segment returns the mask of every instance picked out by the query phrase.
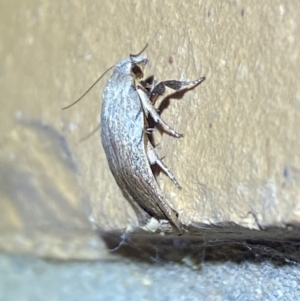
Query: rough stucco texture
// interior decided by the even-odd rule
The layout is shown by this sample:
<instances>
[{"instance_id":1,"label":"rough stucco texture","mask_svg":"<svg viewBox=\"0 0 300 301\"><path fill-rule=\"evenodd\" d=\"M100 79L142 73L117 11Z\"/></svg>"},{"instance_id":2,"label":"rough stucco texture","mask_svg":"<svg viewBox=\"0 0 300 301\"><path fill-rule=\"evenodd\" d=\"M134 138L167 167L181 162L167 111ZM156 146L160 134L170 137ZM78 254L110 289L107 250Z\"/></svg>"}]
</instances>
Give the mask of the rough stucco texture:
<instances>
[{"instance_id":1,"label":"rough stucco texture","mask_svg":"<svg viewBox=\"0 0 300 301\"><path fill-rule=\"evenodd\" d=\"M99 257L98 242L89 221L104 230L122 229L136 222L136 217L119 190L108 168L98 132L83 141L79 141L98 126L102 92L106 79L97 85L80 103L66 111L60 111L83 93L105 69L150 43L145 55L150 59L148 75L154 74L158 80L171 79L195 79L205 74L205 82L179 99L172 100L170 105L162 114L163 119L185 136L179 140L166 135L154 134L160 146L160 153L184 189L178 191L163 173L158 177L159 184L180 215L180 219L187 225L235 224L250 229L261 229L299 224L300 218L300 89L299 83L300 67L300 25L298 1L257 1L251 5L240 1L150 1L99 1L84 3L80 1L44 2L32 1L2 1L0 12L0 100L1 104L0 117L0 214L1 248L8 250L25 250L55 256ZM71 253L82 245L81 253ZM63 256L59 250L67 248Z\"/></svg>"}]
</instances>

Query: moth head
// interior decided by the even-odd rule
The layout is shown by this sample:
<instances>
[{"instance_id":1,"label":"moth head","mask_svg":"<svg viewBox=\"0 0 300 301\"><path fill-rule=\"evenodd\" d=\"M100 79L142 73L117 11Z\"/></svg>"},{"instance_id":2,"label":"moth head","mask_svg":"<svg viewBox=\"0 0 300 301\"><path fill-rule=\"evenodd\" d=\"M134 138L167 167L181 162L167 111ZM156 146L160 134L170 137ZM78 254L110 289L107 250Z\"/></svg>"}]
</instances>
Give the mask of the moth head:
<instances>
[{"instance_id":1,"label":"moth head","mask_svg":"<svg viewBox=\"0 0 300 301\"><path fill-rule=\"evenodd\" d=\"M148 61L146 58L139 56L130 56L131 62L131 74L134 78L139 80L143 78L144 76L144 71L146 64L147 66Z\"/></svg>"}]
</instances>

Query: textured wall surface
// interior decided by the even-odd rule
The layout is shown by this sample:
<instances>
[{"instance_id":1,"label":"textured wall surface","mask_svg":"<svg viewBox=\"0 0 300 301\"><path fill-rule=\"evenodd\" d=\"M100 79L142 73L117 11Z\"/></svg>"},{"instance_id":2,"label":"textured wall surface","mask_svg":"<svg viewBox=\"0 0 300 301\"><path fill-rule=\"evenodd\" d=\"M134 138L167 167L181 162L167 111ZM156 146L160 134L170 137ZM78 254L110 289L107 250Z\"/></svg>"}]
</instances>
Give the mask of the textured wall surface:
<instances>
[{"instance_id":1,"label":"textured wall surface","mask_svg":"<svg viewBox=\"0 0 300 301\"><path fill-rule=\"evenodd\" d=\"M153 1L145 3L141 1L97 1L86 3L79 1L45 2L31 1L2 1L0 13L0 123L0 247L8 251L28 251L43 255L64 258L101 258L101 243L93 232L91 224L107 231L124 228L137 220L133 211L120 192L108 168L98 132L87 139L79 141L98 127L102 92L106 79L102 80L80 103L66 111L60 109L73 102L109 67L132 53L136 53L149 43L145 54L150 60L148 75L154 74L158 80L169 79L195 79L205 74L206 81L180 99L174 99L162 115L163 119L185 136L179 140L166 135L156 135L164 161L175 174L183 189L179 192L164 175L160 174L158 182L186 225L193 225L195 230L216 225L235 225L246 239L251 236L240 229L258 230L277 227L289 231L300 222L300 87L298 82L300 73L300 25L298 1L257 1L256 5L244 4L240 1Z\"/></svg>"}]
</instances>

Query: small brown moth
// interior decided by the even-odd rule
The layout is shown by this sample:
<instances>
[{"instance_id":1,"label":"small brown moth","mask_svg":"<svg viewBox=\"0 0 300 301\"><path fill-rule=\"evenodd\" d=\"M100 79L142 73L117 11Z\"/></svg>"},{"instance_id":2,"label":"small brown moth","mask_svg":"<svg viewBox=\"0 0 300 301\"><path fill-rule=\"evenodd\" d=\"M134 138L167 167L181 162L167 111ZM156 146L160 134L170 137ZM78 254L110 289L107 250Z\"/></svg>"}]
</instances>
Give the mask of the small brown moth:
<instances>
[{"instance_id":1,"label":"small brown moth","mask_svg":"<svg viewBox=\"0 0 300 301\"><path fill-rule=\"evenodd\" d=\"M161 82L156 85L143 79L144 75L144 70L149 60L139 54L131 55L114 66L114 70L106 85L103 95L101 122L101 134L102 144L112 173L123 194L135 211L141 226L145 229L155 231L163 231L161 226L166 223L172 226L173 230L183 232L182 226L178 218L178 214L162 194L150 166L156 164L164 171L177 187L181 188L173 174L158 156L148 137L147 129L149 114L154 122L159 124L165 132L177 138L182 136L161 119L154 106L157 99L165 97L167 88L173 93L180 90L193 88L204 81L205 76L191 82L171 80ZM157 222L153 228L153 219ZM89 89L78 101L87 93Z\"/></svg>"},{"instance_id":2,"label":"small brown moth","mask_svg":"<svg viewBox=\"0 0 300 301\"><path fill-rule=\"evenodd\" d=\"M178 138L182 136L163 121L155 109L154 104L157 99L164 96L167 88L173 92L194 87L204 81L205 76L190 82L170 80L161 82L155 86L148 85L143 81L144 69L148 62L145 57L138 55L133 55L123 60L115 66L113 74L106 84L103 96L101 123L101 134L102 142L111 171L115 178L125 197L133 207L141 225L146 225L150 218L154 218L158 220L167 220L181 233L182 227L178 219L178 213L170 205L163 195L157 183L150 166L156 164L165 172L178 188L181 188L174 176L158 156L147 135L147 120L149 115L169 134Z\"/></svg>"}]
</instances>

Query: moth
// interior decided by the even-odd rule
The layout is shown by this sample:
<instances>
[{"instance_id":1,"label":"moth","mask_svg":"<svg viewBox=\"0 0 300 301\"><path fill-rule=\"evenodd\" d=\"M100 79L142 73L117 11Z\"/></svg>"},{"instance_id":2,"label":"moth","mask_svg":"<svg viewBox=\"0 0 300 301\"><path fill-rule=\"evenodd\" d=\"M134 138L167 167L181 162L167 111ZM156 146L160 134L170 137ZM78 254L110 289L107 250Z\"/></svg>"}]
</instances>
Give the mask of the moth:
<instances>
[{"instance_id":1,"label":"moth","mask_svg":"<svg viewBox=\"0 0 300 301\"><path fill-rule=\"evenodd\" d=\"M108 70L114 69L112 76L108 80L104 90L103 96L101 118L101 139L110 169L125 198L129 201L135 212L142 228L153 231L160 230L165 223L171 226L173 230L183 233L183 229L178 217L178 213L170 204L160 189L151 169L151 165L156 165L172 180L178 189L182 189L172 173L159 157L149 139L148 121L150 117L167 133L179 139L182 135L169 126L160 116L154 106L156 101L167 96L167 92L171 93L195 87L204 81L206 77L201 77L193 81L183 81L171 80L163 81L155 85L152 76L144 81L144 71L149 59L140 55L147 46L139 54L130 56L110 68L74 103L64 108L68 108L78 102L89 92Z\"/></svg>"},{"instance_id":2,"label":"moth","mask_svg":"<svg viewBox=\"0 0 300 301\"><path fill-rule=\"evenodd\" d=\"M151 165L157 165L173 182L179 188L181 187L172 173L159 157L149 139L148 122L149 115L166 133L178 138L183 136L163 121L154 106L157 100L166 96L167 90L174 92L195 87L205 80L205 76L193 81L178 81L174 80L162 81L156 85L143 79L145 68L148 62L147 58L140 55L130 55L130 57L123 60L114 66L114 70L105 87L103 97L101 119L101 139L111 171L124 196L132 206L137 216L140 225L146 225L151 218L161 221L168 221L176 231L182 232L182 226L178 218L178 214L165 197L159 187L151 169Z\"/></svg>"}]
</instances>

